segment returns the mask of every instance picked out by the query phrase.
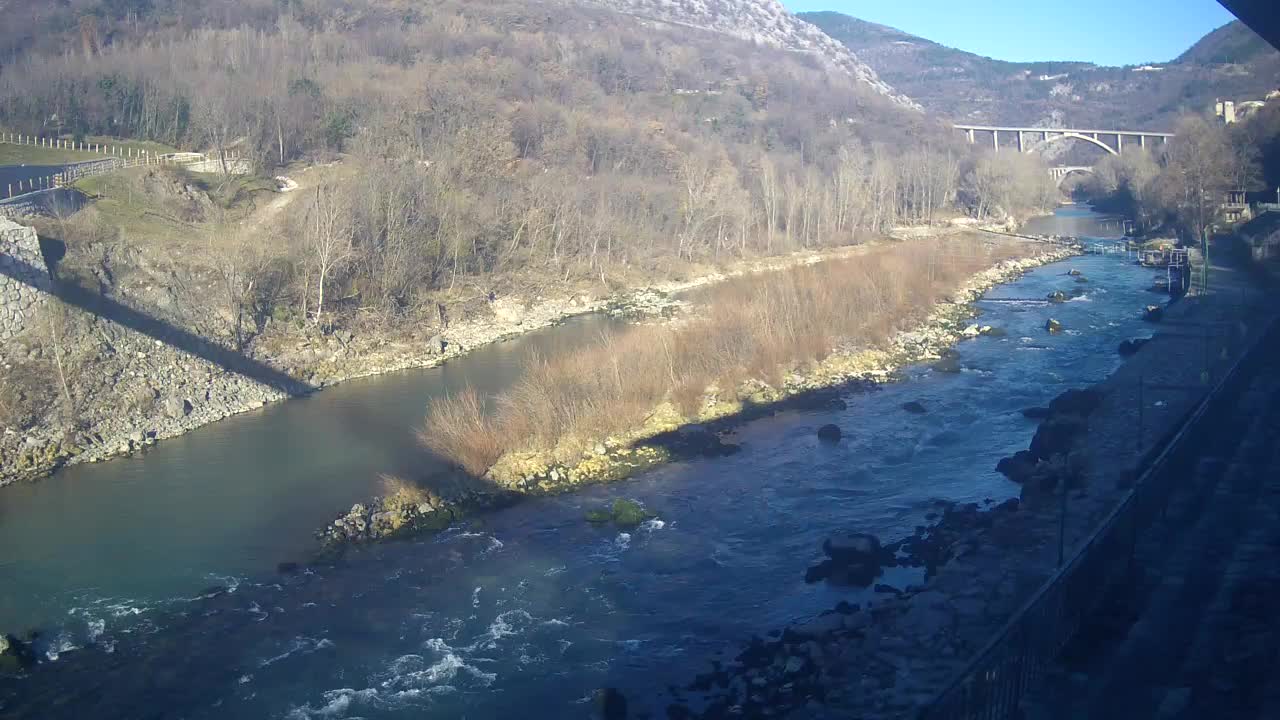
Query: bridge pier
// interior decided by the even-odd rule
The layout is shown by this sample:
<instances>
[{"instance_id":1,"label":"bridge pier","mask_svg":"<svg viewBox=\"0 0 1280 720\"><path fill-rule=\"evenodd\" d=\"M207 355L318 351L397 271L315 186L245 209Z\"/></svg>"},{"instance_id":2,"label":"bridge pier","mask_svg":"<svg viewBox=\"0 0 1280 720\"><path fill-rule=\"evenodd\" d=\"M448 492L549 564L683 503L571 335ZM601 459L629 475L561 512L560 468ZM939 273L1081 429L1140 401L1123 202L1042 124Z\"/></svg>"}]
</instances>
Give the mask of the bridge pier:
<instances>
[{"instance_id":1,"label":"bridge pier","mask_svg":"<svg viewBox=\"0 0 1280 720\"><path fill-rule=\"evenodd\" d=\"M998 153L999 149L999 143L998 136L999 130L992 129L993 152Z\"/></svg>"},{"instance_id":2,"label":"bridge pier","mask_svg":"<svg viewBox=\"0 0 1280 720\"><path fill-rule=\"evenodd\" d=\"M1122 154L1123 148L1123 135L1118 133L1117 133L1116 137L1117 143L1117 154Z\"/></svg>"},{"instance_id":3,"label":"bridge pier","mask_svg":"<svg viewBox=\"0 0 1280 720\"><path fill-rule=\"evenodd\" d=\"M1024 135L1022 131L1017 131L1017 147L1019 153L1025 153L1024 144Z\"/></svg>"}]
</instances>

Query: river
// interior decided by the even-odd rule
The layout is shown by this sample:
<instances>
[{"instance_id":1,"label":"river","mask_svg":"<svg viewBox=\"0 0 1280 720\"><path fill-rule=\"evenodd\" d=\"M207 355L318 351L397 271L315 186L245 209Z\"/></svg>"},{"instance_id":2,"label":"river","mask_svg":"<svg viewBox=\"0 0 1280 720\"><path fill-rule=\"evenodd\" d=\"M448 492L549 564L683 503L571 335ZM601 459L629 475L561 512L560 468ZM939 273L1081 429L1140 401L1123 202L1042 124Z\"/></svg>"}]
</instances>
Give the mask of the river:
<instances>
[{"instance_id":1,"label":"river","mask_svg":"<svg viewBox=\"0 0 1280 720\"><path fill-rule=\"evenodd\" d=\"M1076 286L1065 270L1077 267L1089 280L1087 294L1064 304L982 301L983 322L1008 332L960 343L960 374L910 367L905 381L848 397L841 411L790 412L745 425L734 439L743 449L731 457L674 463L627 482L524 503L433 536L353 551L335 566L276 576L275 563L303 556L312 530L345 506L373 492L378 472L409 472L425 460L411 438L430 398L472 382L491 392L508 384L528 351L585 340L608 321L589 317L468 355L445 366L351 383L202 429L135 458L71 469L39 484L4 489L0 522L0 627L42 626L41 651L59 659L43 664L26 679L0 681L0 708L20 717L328 718L589 717L591 691L613 685L659 716L666 685L684 682L751 636L810 616L860 593L802 582L825 536L852 529L896 540L924 522L940 501L997 502L1019 491L993 469L999 458L1025 447L1036 427L1019 411L1104 377L1119 364L1118 342L1146 333L1139 309L1153 300L1149 275L1122 256L1085 256L1045 267L990 292L988 298L1034 298ZM583 522L583 512L620 496L638 499L659 516L630 533ZM1065 208L1029 230L1101 237L1118 235L1118 227L1081 208ZM831 421L845 429L839 445L819 445L813 431ZM1042 329L1050 315L1067 329L1054 337ZM929 411L917 416L899 408L915 400ZM231 591L198 597L212 583Z\"/></svg>"}]
</instances>

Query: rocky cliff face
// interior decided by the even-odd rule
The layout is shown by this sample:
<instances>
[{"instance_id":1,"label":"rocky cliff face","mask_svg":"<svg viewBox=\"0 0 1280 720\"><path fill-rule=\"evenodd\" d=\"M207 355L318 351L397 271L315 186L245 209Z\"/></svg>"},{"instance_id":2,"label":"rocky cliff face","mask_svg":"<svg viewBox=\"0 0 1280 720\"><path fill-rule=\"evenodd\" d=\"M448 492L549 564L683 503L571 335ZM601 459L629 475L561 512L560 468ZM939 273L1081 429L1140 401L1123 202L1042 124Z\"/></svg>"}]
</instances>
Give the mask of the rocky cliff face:
<instances>
[{"instance_id":1,"label":"rocky cliff face","mask_svg":"<svg viewBox=\"0 0 1280 720\"><path fill-rule=\"evenodd\" d=\"M920 106L881 79L871 67L861 61L849 48L833 39L818 28L787 11L778 0L581 0L584 4L600 6L644 19L687 26L721 33L745 40L800 53L812 55L828 66L848 74L900 105L919 110Z\"/></svg>"},{"instance_id":2,"label":"rocky cliff face","mask_svg":"<svg viewBox=\"0 0 1280 720\"><path fill-rule=\"evenodd\" d=\"M22 332L42 303L49 288L50 280L35 231L0 216L0 341L7 341Z\"/></svg>"}]
</instances>

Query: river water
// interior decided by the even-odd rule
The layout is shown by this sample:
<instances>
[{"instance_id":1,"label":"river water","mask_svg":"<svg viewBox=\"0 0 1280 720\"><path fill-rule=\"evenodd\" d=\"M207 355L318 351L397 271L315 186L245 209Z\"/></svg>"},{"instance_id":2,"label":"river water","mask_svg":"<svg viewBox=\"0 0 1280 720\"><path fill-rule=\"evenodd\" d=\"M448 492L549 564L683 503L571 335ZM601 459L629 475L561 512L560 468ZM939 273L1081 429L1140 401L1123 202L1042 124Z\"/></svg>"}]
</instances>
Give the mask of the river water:
<instances>
[{"instance_id":1,"label":"river water","mask_svg":"<svg viewBox=\"0 0 1280 720\"><path fill-rule=\"evenodd\" d=\"M1151 301L1149 273L1114 255L1082 257L1042 268L988 294L990 298L1035 298L1077 287L1065 270L1076 267L1090 279L1087 294L1059 306L1038 302L981 302L983 320L1008 334L962 342L958 375L911 367L905 381L847 398L844 411L791 412L748 424L736 434L743 451L730 457L671 464L627 482L520 504L434 536L354 551L336 565L277 577L273 564L303 554L312 528L370 491L377 472L409 470L424 460L408 432L432 397L471 381L492 392L508 383L528 350L588 338L606 320L587 318L479 352L440 368L351 383L168 441L142 457L67 471L43 483L4 490L0 532L1 623L47 627L38 646L52 657L28 678L0 683L0 709L19 717L532 718L590 717L592 690L618 686L639 706L661 707L666 685L683 683L752 635L804 619L860 593L802 582L825 537L840 530L870 531L889 541L908 534L944 501L999 502L1019 490L993 470L998 459L1026 446L1035 428L1019 411L1105 376L1118 365L1117 343L1146 333L1139 309ZM583 512L619 497L637 498L659 516L632 532L586 524ZM1119 229L1082 209L1066 208L1030 228L1038 232L1115 237ZM829 421L842 426L846 439L836 446L819 445L813 431ZM1067 331L1051 337L1042 328L1052 315ZM212 597L197 597L212 582L232 589ZM915 416L899 406L917 400L929 411Z\"/></svg>"}]
</instances>

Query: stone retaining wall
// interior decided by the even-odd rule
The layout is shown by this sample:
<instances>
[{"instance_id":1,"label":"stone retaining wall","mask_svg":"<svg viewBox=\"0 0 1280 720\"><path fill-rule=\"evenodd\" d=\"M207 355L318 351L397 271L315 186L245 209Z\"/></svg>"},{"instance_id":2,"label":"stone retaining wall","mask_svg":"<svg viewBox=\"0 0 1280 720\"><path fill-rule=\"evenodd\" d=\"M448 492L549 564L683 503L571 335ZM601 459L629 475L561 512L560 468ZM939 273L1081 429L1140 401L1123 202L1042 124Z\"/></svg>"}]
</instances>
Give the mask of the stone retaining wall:
<instances>
[{"instance_id":1,"label":"stone retaining wall","mask_svg":"<svg viewBox=\"0 0 1280 720\"><path fill-rule=\"evenodd\" d=\"M35 230L0 217L0 341L8 340L21 332L45 299L45 295L50 289L50 279Z\"/></svg>"}]
</instances>

